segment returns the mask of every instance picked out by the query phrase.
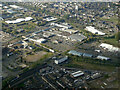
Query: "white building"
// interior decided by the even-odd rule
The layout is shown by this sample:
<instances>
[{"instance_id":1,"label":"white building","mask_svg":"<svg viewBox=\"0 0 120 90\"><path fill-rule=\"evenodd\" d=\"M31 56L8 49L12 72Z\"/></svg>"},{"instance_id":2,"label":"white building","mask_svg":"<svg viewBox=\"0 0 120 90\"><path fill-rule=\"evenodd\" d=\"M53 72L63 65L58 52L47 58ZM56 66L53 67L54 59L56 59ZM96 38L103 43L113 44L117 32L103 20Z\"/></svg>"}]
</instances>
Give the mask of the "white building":
<instances>
[{"instance_id":1,"label":"white building","mask_svg":"<svg viewBox=\"0 0 120 90\"><path fill-rule=\"evenodd\" d=\"M43 20L50 22L48 21L53 21L58 19L53 17L49 17L44 19Z\"/></svg>"},{"instance_id":2,"label":"white building","mask_svg":"<svg viewBox=\"0 0 120 90\"><path fill-rule=\"evenodd\" d=\"M78 10L78 5L77 6L76 4L75 9Z\"/></svg>"},{"instance_id":3,"label":"white building","mask_svg":"<svg viewBox=\"0 0 120 90\"><path fill-rule=\"evenodd\" d=\"M46 39L42 38L35 41L38 43L42 43L46 42Z\"/></svg>"},{"instance_id":4,"label":"white building","mask_svg":"<svg viewBox=\"0 0 120 90\"><path fill-rule=\"evenodd\" d=\"M59 64L67 60L68 58L68 56L65 57L58 60L53 61L55 62L55 64Z\"/></svg>"},{"instance_id":5,"label":"white building","mask_svg":"<svg viewBox=\"0 0 120 90\"><path fill-rule=\"evenodd\" d=\"M37 39L37 40L30 38L29 39L29 40L39 44L42 43L46 42L47 40L43 38Z\"/></svg>"},{"instance_id":6,"label":"white building","mask_svg":"<svg viewBox=\"0 0 120 90\"><path fill-rule=\"evenodd\" d=\"M15 24L25 21L29 21L33 19L32 17L28 17L24 18L19 18L15 20L9 21L5 21L6 23L11 24Z\"/></svg>"},{"instance_id":7,"label":"white building","mask_svg":"<svg viewBox=\"0 0 120 90\"><path fill-rule=\"evenodd\" d=\"M81 34L77 35L79 34L73 34L69 36L68 39L70 39L72 41L80 41L80 42L84 40L85 39L87 38L83 35Z\"/></svg>"},{"instance_id":8,"label":"white building","mask_svg":"<svg viewBox=\"0 0 120 90\"><path fill-rule=\"evenodd\" d=\"M76 71L78 72L71 73L71 76L75 78L81 76L85 74L81 71Z\"/></svg>"},{"instance_id":9,"label":"white building","mask_svg":"<svg viewBox=\"0 0 120 90\"><path fill-rule=\"evenodd\" d=\"M49 51L54 53L55 51L51 49L49 49Z\"/></svg>"},{"instance_id":10,"label":"white building","mask_svg":"<svg viewBox=\"0 0 120 90\"><path fill-rule=\"evenodd\" d=\"M15 9L24 9L22 7L15 5L8 5L11 7Z\"/></svg>"},{"instance_id":11,"label":"white building","mask_svg":"<svg viewBox=\"0 0 120 90\"><path fill-rule=\"evenodd\" d=\"M78 32L78 30L68 29L64 28L60 28L61 31L67 32L71 34L73 33L73 34Z\"/></svg>"},{"instance_id":12,"label":"white building","mask_svg":"<svg viewBox=\"0 0 120 90\"><path fill-rule=\"evenodd\" d=\"M24 46L25 49L28 45L28 43L24 41L22 41L22 45Z\"/></svg>"},{"instance_id":13,"label":"white building","mask_svg":"<svg viewBox=\"0 0 120 90\"><path fill-rule=\"evenodd\" d=\"M91 26L88 26L84 29L94 34L103 35L104 35L106 34L98 30Z\"/></svg>"},{"instance_id":14,"label":"white building","mask_svg":"<svg viewBox=\"0 0 120 90\"><path fill-rule=\"evenodd\" d=\"M116 47L115 47L112 45L104 43L103 43L99 46L102 47L104 49L105 49L111 52L120 52L120 48Z\"/></svg>"},{"instance_id":15,"label":"white building","mask_svg":"<svg viewBox=\"0 0 120 90\"><path fill-rule=\"evenodd\" d=\"M64 23L60 24L56 23L52 23L50 24L58 27L60 27L68 29L73 28L69 25Z\"/></svg>"},{"instance_id":16,"label":"white building","mask_svg":"<svg viewBox=\"0 0 120 90\"><path fill-rule=\"evenodd\" d=\"M101 56L97 56L97 59L106 60L110 60L110 58L109 57Z\"/></svg>"}]
</instances>

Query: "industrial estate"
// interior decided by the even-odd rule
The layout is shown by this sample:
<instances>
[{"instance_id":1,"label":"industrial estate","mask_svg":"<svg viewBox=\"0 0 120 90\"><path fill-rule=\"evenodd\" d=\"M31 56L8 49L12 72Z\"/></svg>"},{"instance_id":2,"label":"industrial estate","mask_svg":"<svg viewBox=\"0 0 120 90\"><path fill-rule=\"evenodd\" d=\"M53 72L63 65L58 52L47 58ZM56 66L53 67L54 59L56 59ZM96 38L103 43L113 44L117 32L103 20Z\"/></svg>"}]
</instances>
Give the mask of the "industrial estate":
<instances>
[{"instance_id":1,"label":"industrial estate","mask_svg":"<svg viewBox=\"0 0 120 90\"><path fill-rule=\"evenodd\" d=\"M92 89L111 89L115 90L120 88L119 84L120 80L119 76L120 60L120 25L119 21L120 13L120 2L48 2L2 2L0 4L1 15L0 19L2 24L2 28L0 32L2 46L2 70L0 78L2 78L2 84L0 81L3 90L26 90L53 89L51 90L77 89L81 89L85 90Z\"/></svg>"}]
</instances>

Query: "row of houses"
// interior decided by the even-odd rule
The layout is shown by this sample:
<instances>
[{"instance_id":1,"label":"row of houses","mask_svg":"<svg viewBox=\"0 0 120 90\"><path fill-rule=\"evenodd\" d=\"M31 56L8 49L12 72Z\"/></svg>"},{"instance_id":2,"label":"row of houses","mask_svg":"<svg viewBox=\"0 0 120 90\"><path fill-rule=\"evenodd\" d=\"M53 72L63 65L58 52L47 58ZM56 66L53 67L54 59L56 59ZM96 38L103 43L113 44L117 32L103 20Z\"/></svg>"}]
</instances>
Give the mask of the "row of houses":
<instances>
[{"instance_id":1,"label":"row of houses","mask_svg":"<svg viewBox=\"0 0 120 90\"><path fill-rule=\"evenodd\" d=\"M93 58L93 55L91 54L84 53L78 52L74 50L72 50L67 53L70 54L80 56L86 57ZM98 55L96 58L98 59L105 60L110 60L110 58L108 57Z\"/></svg>"}]
</instances>

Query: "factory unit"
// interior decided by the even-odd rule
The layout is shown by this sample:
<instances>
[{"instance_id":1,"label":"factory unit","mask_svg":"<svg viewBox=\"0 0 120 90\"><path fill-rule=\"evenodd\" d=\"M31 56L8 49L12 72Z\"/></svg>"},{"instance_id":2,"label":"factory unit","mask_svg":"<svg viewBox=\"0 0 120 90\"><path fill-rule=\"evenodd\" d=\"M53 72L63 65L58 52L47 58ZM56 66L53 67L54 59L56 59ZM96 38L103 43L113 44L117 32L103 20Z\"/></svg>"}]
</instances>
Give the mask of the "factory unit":
<instances>
[{"instance_id":1,"label":"factory unit","mask_svg":"<svg viewBox=\"0 0 120 90\"><path fill-rule=\"evenodd\" d=\"M36 43L45 43L46 41L46 39L42 38L37 40L36 39Z\"/></svg>"},{"instance_id":2,"label":"factory unit","mask_svg":"<svg viewBox=\"0 0 120 90\"><path fill-rule=\"evenodd\" d=\"M53 61L56 63L54 64L59 64L67 60L68 58L68 56L64 56L66 57Z\"/></svg>"},{"instance_id":3,"label":"factory unit","mask_svg":"<svg viewBox=\"0 0 120 90\"><path fill-rule=\"evenodd\" d=\"M93 57L93 55L85 53L78 52L74 50L72 50L67 53L70 54L80 56L87 57L91 57L89 58Z\"/></svg>"},{"instance_id":4,"label":"factory unit","mask_svg":"<svg viewBox=\"0 0 120 90\"><path fill-rule=\"evenodd\" d=\"M73 41L80 41L80 42L84 40L85 39L87 38L83 35L81 33L80 35L76 34L72 34L74 35L71 35L67 38Z\"/></svg>"},{"instance_id":5,"label":"factory unit","mask_svg":"<svg viewBox=\"0 0 120 90\"><path fill-rule=\"evenodd\" d=\"M6 23L11 24L15 24L25 21L29 21L34 19L31 17L27 17L25 18L19 18L15 20L9 21L5 21Z\"/></svg>"},{"instance_id":6,"label":"factory unit","mask_svg":"<svg viewBox=\"0 0 120 90\"><path fill-rule=\"evenodd\" d=\"M88 57L92 58L93 56L93 55L85 53L83 55L84 57Z\"/></svg>"},{"instance_id":7,"label":"factory unit","mask_svg":"<svg viewBox=\"0 0 120 90\"><path fill-rule=\"evenodd\" d=\"M76 71L78 72L71 73L71 76L75 78L81 76L83 76L85 74L81 71Z\"/></svg>"},{"instance_id":8,"label":"factory unit","mask_svg":"<svg viewBox=\"0 0 120 90\"><path fill-rule=\"evenodd\" d=\"M47 40L43 38L35 40L36 39L29 38L29 40L39 44L41 43L45 43Z\"/></svg>"},{"instance_id":9,"label":"factory unit","mask_svg":"<svg viewBox=\"0 0 120 90\"><path fill-rule=\"evenodd\" d=\"M7 12L10 13L16 13L16 12L10 9L8 9Z\"/></svg>"},{"instance_id":10,"label":"factory unit","mask_svg":"<svg viewBox=\"0 0 120 90\"><path fill-rule=\"evenodd\" d=\"M16 5L9 5L10 7L16 9L20 10L24 8L21 7Z\"/></svg>"},{"instance_id":11,"label":"factory unit","mask_svg":"<svg viewBox=\"0 0 120 90\"><path fill-rule=\"evenodd\" d=\"M68 52L68 54L77 55L78 56L82 56L84 54L79 52L78 52L74 50L72 50Z\"/></svg>"},{"instance_id":12,"label":"factory unit","mask_svg":"<svg viewBox=\"0 0 120 90\"><path fill-rule=\"evenodd\" d=\"M112 45L105 43L103 43L99 46L111 52L120 52L120 48L116 47L115 47Z\"/></svg>"},{"instance_id":13,"label":"factory unit","mask_svg":"<svg viewBox=\"0 0 120 90\"><path fill-rule=\"evenodd\" d=\"M106 60L110 60L110 58L109 57L101 56L97 56L97 59Z\"/></svg>"},{"instance_id":14,"label":"factory unit","mask_svg":"<svg viewBox=\"0 0 120 90\"><path fill-rule=\"evenodd\" d=\"M63 28L61 28L58 30L62 31L70 33L70 34L74 34L78 32L78 30L69 29Z\"/></svg>"},{"instance_id":15,"label":"factory unit","mask_svg":"<svg viewBox=\"0 0 120 90\"><path fill-rule=\"evenodd\" d=\"M64 28L68 29L73 28L69 25L64 23L60 24L56 23L52 23L49 25L54 25L55 26Z\"/></svg>"},{"instance_id":16,"label":"factory unit","mask_svg":"<svg viewBox=\"0 0 120 90\"><path fill-rule=\"evenodd\" d=\"M49 17L42 20L44 20L49 22L50 21L54 21L58 19L53 17Z\"/></svg>"},{"instance_id":17,"label":"factory unit","mask_svg":"<svg viewBox=\"0 0 120 90\"><path fill-rule=\"evenodd\" d=\"M96 73L92 75L91 78L94 79L98 78L102 76L100 73Z\"/></svg>"},{"instance_id":18,"label":"factory unit","mask_svg":"<svg viewBox=\"0 0 120 90\"><path fill-rule=\"evenodd\" d=\"M88 26L84 29L94 34L103 35L104 35L106 34L98 30L91 26Z\"/></svg>"}]
</instances>

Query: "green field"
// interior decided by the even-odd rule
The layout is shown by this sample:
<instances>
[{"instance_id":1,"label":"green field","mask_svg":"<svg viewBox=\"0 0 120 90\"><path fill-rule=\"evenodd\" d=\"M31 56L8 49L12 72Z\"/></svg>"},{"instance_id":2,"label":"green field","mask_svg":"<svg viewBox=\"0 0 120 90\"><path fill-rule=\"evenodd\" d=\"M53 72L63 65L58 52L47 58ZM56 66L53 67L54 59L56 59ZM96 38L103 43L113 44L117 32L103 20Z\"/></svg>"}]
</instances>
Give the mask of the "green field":
<instances>
[{"instance_id":1,"label":"green field","mask_svg":"<svg viewBox=\"0 0 120 90\"><path fill-rule=\"evenodd\" d=\"M118 23L118 19L117 16L113 16L115 17L110 17L110 19L105 18L103 17L99 19L102 20L115 23L116 25Z\"/></svg>"},{"instance_id":2,"label":"green field","mask_svg":"<svg viewBox=\"0 0 120 90\"><path fill-rule=\"evenodd\" d=\"M110 44L116 47L120 47L120 43L118 43L118 40L117 42L115 38L111 38L109 39L104 39L103 42Z\"/></svg>"},{"instance_id":3,"label":"green field","mask_svg":"<svg viewBox=\"0 0 120 90\"><path fill-rule=\"evenodd\" d=\"M97 70L111 72L114 70L115 70L115 66L111 64L109 63L111 62L108 62L104 61L106 62L94 59L84 58L80 57L70 56L70 60L69 63L64 65L65 67L69 67L78 68L84 69Z\"/></svg>"}]
</instances>

